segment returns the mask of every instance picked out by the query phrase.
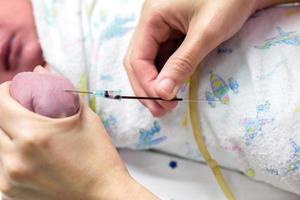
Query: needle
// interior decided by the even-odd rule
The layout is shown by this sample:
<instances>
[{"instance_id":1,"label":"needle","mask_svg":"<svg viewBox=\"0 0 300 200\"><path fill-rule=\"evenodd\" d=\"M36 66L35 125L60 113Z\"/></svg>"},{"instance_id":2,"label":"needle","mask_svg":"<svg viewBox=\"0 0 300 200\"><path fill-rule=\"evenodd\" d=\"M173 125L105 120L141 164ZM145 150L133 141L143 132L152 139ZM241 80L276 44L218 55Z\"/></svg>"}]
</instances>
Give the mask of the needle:
<instances>
[{"instance_id":1,"label":"needle","mask_svg":"<svg viewBox=\"0 0 300 200\"><path fill-rule=\"evenodd\" d=\"M110 91L106 90L100 91L99 90L95 91L90 91L72 90L65 90L65 92L77 93L93 95L100 97L101 97L118 100L126 99L130 99L149 100L154 100L167 101L171 101L190 102L201 102L205 101L206 103L206 100L199 99L195 99L193 100L189 99L177 98L177 97L170 100L166 100L159 97L154 97L136 96L126 96L120 95L120 92L118 91Z\"/></svg>"}]
</instances>

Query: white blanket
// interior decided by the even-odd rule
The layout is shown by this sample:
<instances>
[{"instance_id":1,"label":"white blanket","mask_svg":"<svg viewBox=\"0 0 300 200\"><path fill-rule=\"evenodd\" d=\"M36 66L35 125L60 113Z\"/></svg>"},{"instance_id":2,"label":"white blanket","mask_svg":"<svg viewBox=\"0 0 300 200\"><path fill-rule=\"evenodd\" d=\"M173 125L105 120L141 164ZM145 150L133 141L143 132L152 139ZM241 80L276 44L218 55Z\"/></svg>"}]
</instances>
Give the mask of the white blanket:
<instances>
[{"instance_id":1,"label":"white blanket","mask_svg":"<svg viewBox=\"0 0 300 200\"><path fill-rule=\"evenodd\" d=\"M238 34L215 50L202 63L203 70L199 76L198 98L207 100L199 103L199 122L209 149L220 165L238 170L251 177L300 194L300 60L300 8L296 7L289 8L274 8L257 13L249 20ZM45 0L33 0L36 23L40 39L45 56L53 71L64 75L73 81L80 90L92 90L99 89L120 90L127 95L133 95L122 61L134 28L139 16L142 0L111 0L107 1L87 0L63 0L59 1ZM189 119L188 104L181 103L178 108L162 119L156 119L137 101L124 101L120 102L91 97L85 97L92 108L98 113L116 146L137 149L155 148L173 154L198 160L203 160L196 147L193 136ZM188 82L181 90L178 96L187 97L188 93Z\"/></svg>"},{"instance_id":2,"label":"white blanket","mask_svg":"<svg viewBox=\"0 0 300 200\"><path fill-rule=\"evenodd\" d=\"M121 150L120 153L128 168L130 173L133 177L161 199L166 200L226 200L226 199L216 182L208 167L204 164L202 164L170 155L165 155L158 152ZM270 185L255 181L235 171L224 169L223 170L224 175L238 200L299 200L299 196L273 187ZM177 167L173 169L169 165L172 161L177 163Z\"/></svg>"}]
</instances>

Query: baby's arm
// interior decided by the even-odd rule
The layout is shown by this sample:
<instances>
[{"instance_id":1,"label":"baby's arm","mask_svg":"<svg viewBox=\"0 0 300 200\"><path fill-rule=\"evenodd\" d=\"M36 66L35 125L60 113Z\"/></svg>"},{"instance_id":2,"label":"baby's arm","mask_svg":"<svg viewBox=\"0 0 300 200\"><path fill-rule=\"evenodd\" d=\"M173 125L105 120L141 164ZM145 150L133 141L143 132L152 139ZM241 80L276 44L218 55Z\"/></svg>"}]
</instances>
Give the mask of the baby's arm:
<instances>
[{"instance_id":1,"label":"baby's arm","mask_svg":"<svg viewBox=\"0 0 300 200\"><path fill-rule=\"evenodd\" d=\"M73 84L62 76L50 74L47 70L41 67L37 67L33 72L26 72L18 74L14 77L10 86L10 90L11 96L23 106L32 111L38 114L49 117L54 118L58 118L71 116L77 113L79 109L80 105L79 98L77 94L64 92L64 90L69 90L74 88Z\"/></svg>"}]
</instances>

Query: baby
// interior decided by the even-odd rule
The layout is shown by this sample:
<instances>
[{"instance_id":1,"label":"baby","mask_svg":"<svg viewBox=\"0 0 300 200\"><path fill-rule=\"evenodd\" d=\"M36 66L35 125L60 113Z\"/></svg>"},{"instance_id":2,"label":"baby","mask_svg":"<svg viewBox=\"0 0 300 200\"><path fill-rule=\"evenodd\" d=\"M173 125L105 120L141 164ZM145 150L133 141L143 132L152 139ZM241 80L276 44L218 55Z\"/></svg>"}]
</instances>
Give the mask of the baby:
<instances>
[{"instance_id":1,"label":"baby","mask_svg":"<svg viewBox=\"0 0 300 200\"><path fill-rule=\"evenodd\" d=\"M298 133L300 129L300 79L299 61L300 31L300 7L281 7L263 11L253 16L236 36L216 49L203 61L199 78L198 92L199 106L199 122L209 150L220 165L238 170L255 179L263 181L284 189L300 194L300 138ZM62 75L72 81L78 90L122 90L123 95L134 95L122 64L122 60L136 24L143 0L77 1L49 1L33 0L34 15L40 43L46 60L53 72ZM114 143L118 147L141 149L154 148L158 150L201 161L203 160L196 147L189 119L188 103L180 103L177 108L162 119L155 119L137 100L116 101L86 96L82 96L101 118ZM57 83L60 92L54 92L51 98L65 98L71 105L59 100L62 106L58 111L58 116L43 112L38 113L53 117L70 116L79 109L76 96L61 96L64 89L70 89L70 84L54 76L35 72L17 76L12 83L11 93L20 103L33 111L38 111L35 106L42 105L42 109L54 109L56 103L42 100L43 94L50 96L33 82L37 80L42 84ZM188 97L189 81L177 95L184 98ZM42 96L28 96L20 91L27 82L29 94L42 94ZM41 104L31 103L37 101Z\"/></svg>"},{"instance_id":2,"label":"baby","mask_svg":"<svg viewBox=\"0 0 300 200\"><path fill-rule=\"evenodd\" d=\"M0 1L0 69L0 83L4 81L9 80L17 73L24 71L32 71L36 65L42 65L45 63L43 58L41 49L35 29L35 27L31 5L30 1L24 0L11 0L9 1Z\"/></svg>"}]
</instances>

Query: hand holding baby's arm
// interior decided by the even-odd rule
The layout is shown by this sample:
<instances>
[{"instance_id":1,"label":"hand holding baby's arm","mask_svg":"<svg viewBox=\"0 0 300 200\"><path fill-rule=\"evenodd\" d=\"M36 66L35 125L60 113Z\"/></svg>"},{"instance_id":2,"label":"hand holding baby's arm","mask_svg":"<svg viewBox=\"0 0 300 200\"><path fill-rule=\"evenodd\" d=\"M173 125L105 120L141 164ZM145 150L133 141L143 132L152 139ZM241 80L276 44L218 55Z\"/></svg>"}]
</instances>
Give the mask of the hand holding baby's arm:
<instances>
[{"instance_id":1,"label":"hand holding baby's arm","mask_svg":"<svg viewBox=\"0 0 300 200\"><path fill-rule=\"evenodd\" d=\"M70 199L75 200L83 199L87 200L108 199L139 199L141 194L141 199L155 199L155 197L132 179L129 175L117 152L110 141L108 136L99 119L86 105L82 104L79 112L71 117L58 119L47 118L34 113L24 108L10 96L9 88L11 83L7 83L0 85L0 153L1 157L0 176L0 189L6 197L13 200L17 199L28 200L45 200Z\"/></svg>"}]
</instances>

